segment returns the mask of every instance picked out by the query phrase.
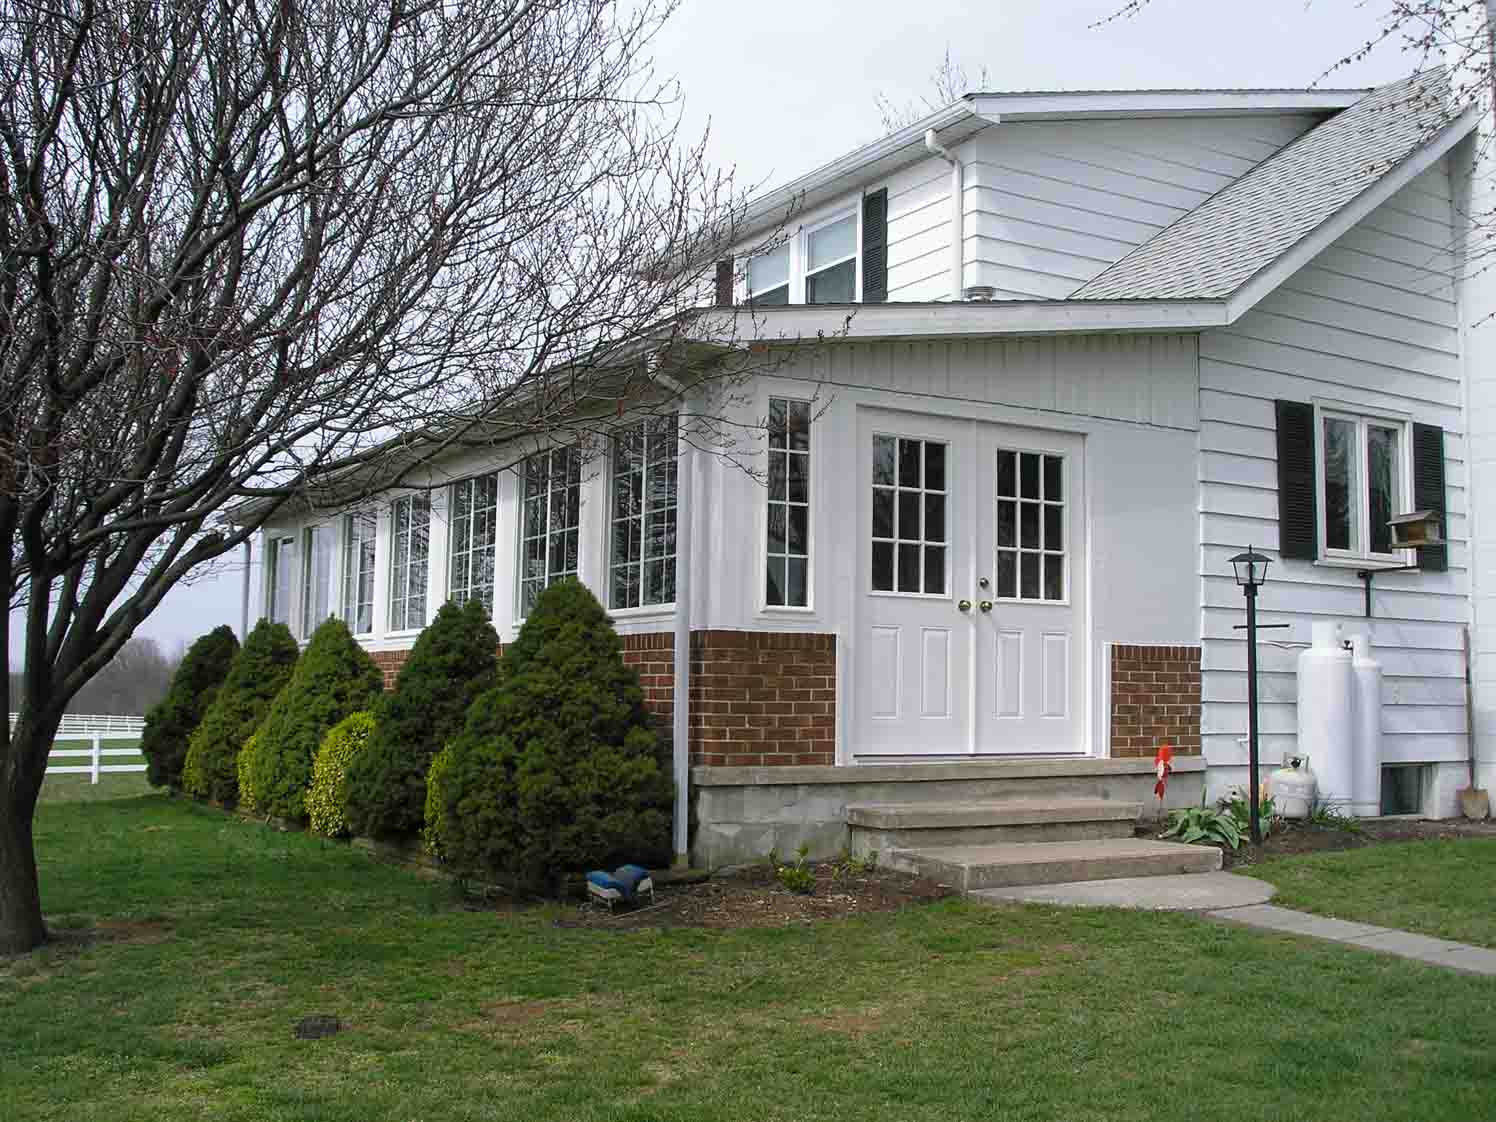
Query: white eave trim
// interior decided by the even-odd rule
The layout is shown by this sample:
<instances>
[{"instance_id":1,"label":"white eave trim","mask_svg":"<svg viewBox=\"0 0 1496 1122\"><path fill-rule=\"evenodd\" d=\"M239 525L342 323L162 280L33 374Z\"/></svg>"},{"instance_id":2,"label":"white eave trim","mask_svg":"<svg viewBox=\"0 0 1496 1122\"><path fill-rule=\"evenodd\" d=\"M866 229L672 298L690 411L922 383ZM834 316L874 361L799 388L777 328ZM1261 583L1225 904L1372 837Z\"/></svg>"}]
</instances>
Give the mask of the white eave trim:
<instances>
[{"instance_id":1,"label":"white eave trim","mask_svg":"<svg viewBox=\"0 0 1496 1122\"><path fill-rule=\"evenodd\" d=\"M1038 92L1005 94L969 94L966 98L980 115L1000 116L1004 121L1176 116L1226 116L1262 113L1335 112L1350 106L1370 92L1366 89L1348 90L1199 90Z\"/></svg>"},{"instance_id":2,"label":"white eave trim","mask_svg":"<svg viewBox=\"0 0 1496 1122\"><path fill-rule=\"evenodd\" d=\"M1158 301L1014 301L824 305L792 305L767 308L708 309L698 313L695 325L688 333L692 338L739 346L789 344L830 340L892 340L908 338L961 337L1087 333L1191 332L1226 325L1226 307L1223 301L1162 300Z\"/></svg>"},{"instance_id":3,"label":"white eave trim","mask_svg":"<svg viewBox=\"0 0 1496 1122\"><path fill-rule=\"evenodd\" d=\"M1471 105L1440 132L1384 175L1237 289L1225 302L1228 313L1227 324L1233 323L1382 204L1441 159L1477 126L1481 113L1479 105Z\"/></svg>"}]
</instances>

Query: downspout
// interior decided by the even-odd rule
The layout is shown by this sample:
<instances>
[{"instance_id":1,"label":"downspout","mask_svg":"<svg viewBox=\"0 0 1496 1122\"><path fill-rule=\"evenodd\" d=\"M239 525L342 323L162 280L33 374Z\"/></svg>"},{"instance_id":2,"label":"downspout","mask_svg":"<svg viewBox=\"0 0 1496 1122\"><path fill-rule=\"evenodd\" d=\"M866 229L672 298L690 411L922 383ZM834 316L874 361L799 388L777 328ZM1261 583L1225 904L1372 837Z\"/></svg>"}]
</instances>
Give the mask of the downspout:
<instances>
[{"instance_id":1,"label":"downspout","mask_svg":"<svg viewBox=\"0 0 1496 1122\"><path fill-rule=\"evenodd\" d=\"M241 610L240 639L241 643L247 639L249 627L250 603L250 593L252 550L251 540L247 537L243 544L244 561L241 598Z\"/></svg>"},{"instance_id":2,"label":"downspout","mask_svg":"<svg viewBox=\"0 0 1496 1122\"><path fill-rule=\"evenodd\" d=\"M673 648L672 719L673 774L675 789L673 816L673 842L674 866L682 868L689 866L689 715L692 541L694 524L692 504L694 449L687 435L684 412L682 408L678 413L678 476L676 502L676 541L675 606ZM685 399L685 386L668 375L651 370L650 378L675 396L683 406Z\"/></svg>"},{"instance_id":3,"label":"downspout","mask_svg":"<svg viewBox=\"0 0 1496 1122\"><path fill-rule=\"evenodd\" d=\"M924 139L925 147L933 154L945 159L952 167L951 190L951 238L950 266L951 299L956 302L964 300L964 240L963 227L964 205L964 170L960 159L938 142L935 129L926 129Z\"/></svg>"}]
</instances>

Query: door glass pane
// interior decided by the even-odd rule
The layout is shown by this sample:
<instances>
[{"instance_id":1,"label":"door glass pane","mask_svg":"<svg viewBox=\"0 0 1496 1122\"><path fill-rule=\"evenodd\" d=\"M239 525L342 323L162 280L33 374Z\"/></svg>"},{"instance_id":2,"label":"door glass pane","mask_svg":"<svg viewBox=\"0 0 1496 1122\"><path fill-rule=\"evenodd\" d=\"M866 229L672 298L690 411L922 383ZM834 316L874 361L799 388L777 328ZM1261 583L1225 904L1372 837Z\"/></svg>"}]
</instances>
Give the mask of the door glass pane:
<instances>
[{"instance_id":1,"label":"door glass pane","mask_svg":"<svg viewBox=\"0 0 1496 1122\"><path fill-rule=\"evenodd\" d=\"M872 588L877 591L892 591L894 586L893 575L893 544L889 542L874 542L872 548Z\"/></svg>"},{"instance_id":2,"label":"door glass pane","mask_svg":"<svg viewBox=\"0 0 1496 1122\"><path fill-rule=\"evenodd\" d=\"M875 488L873 492L872 519L872 537L877 538L892 538L894 534L894 494L892 490Z\"/></svg>"},{"instance_id":3,"label":"door glass pane","mask_svg":"<svg viewBox=\"0 0 1496 1122\"><path fill-rule=\"evenodd\" d=\"M1358 549L1356 483L1356 428L1355 423L1335 418L1326 418L1324 422L1325 510L1327 549L1353 550Z\"/></svg>"},{"instance_id":4,"label":"door glass pane","mask_svg":"<svg viewBox=\"0 0 1496 1122\"><path fill-rule=\"evenodd\" d=\"M1062 518L1062 508L1057 505L1046 505L1044 509L1044 529L1043 540L1044 548L1051 550L1063 550Z\"/></svg>"},{"instance_id":5,"label":"door glass pane","mask_svg":"<svg viewBox=\"0 0 1496 1122\"><path fill-rule=\"evenodd\" d=\"M1013 497L1017 494L1016 471L1016 453L1009 451L999 451L997 459L997 495L1005 497Z\"/></svg>"},{"instance_id":6,"label":"door glass pane","mask_svg":"<svg viewBox=\"0 0 1496 1122\"><path fill-rule=\"evenodd\" d=\"M899 440L899 475L898 482L901 487L917 489L921 486L921 442L914 440Z\"/></svg>"},{"instance_id":7,"label":"door glass pane","mask_svg":"<svg viewBox=\"0 0 1496 1122\"><path fill-rule=\"evenodd\" d=\"M998 576L996 595L1000 598L1031 600L1058 600L1064 597L1064 457L1044 454L999 450L996 457L996 493L995 545Z\"/></svg>"},{"instance_id":8,"label":"door glass pane","mask_svg":"<svg viewBox=\"0 0 1496 1122\"><path fill-rule=\"evenodd\" d=\"M1372 553L1392 553L1392 539L1389 521L1397 512L1394 508L1398 502L1400 493L1397 449L1399 433L1396 429L1374 425L1368 427L1368 460L1367 471L1369 495L1369 532Z\"/></svg>"},{"instance_id":9,"label":"door glass pane","mask_svg":"<svg viewBox=\"0 0 1496 1122\"><path fill-rule=\"evenodd\" d=\"M925 481L924 485L927 490L940 491L945 491L945 445L937 443L927 443L925 447Z\"/></svg>"},{"instance_id":10,"label":"door glass pane","mask_svg":"<svg viewBox=\"0 0 1496 1122\"><path fill-rule=\"evenodd\" d=\"M897 590L903 592L919 592L921 587L920 574L920 546L913 544L900 543L898 547L898 559Z\"/></svg>"},{"instance_id":11,"label":"door glass pane","mask_svg":"<svg viewBox=\"0 0 1496 1122\"><path fill-rule=\"evenodd\" d=\"M1024 599L1039 599L1039 571L1040 555L1035 553L1021 553L1020 558L1020 597Z\"/></svg>"},{"instance_id":12,"label":"door glass pane","mask_svg":"<svg viewBox=\"0 0 1496 1122\"><path fill-rule=\"evenodd\" d=\"M940 546L926 546L924 560L925 566L923 592L931 594L942 594L945 589L945 548Z\"/></svg>"},{"instance_id":13,"label":"door glass pane","mask_svg":"<svg viewBox=\"0 0 1496 1122\"><path fill-rule=\"evenodd\" d=\"M997 575L997 593L999 597L1011 599L1016 597L1017 591L1017 553L1012 550L1000 550L998 554Z\"/></svg>"},{"instance_id":14,"label":"door glass pane","mask_svg":"<svg viewBox=\"0 0 1496 1122\"><path fill-rule=\"evenodd\" d=\"M1025 498L1039 498L1040 458L1037 454L1023 453L1020 457L1020 476L1021 496Z\"/></svg>"},{"instance_id":15,"label":"door glass pane","mask_svg":"<svg viewBox=\"0 0 1496 1122\"><path fill-rule=\"evenodd\" d=\"M997 546L1002 547L1011 547L1016 545L1016 504L1012 501L998 501L997 506Z\"/></svg>"},{"instance_id":16,"label":"door glass pane","mask_svg":"<svg viewBox=\"0 0 1496 1122\"><path fill-rule=\"evenodd\" d=\"M1062 462L1060 457L1046 455L1044 459L1043 497L1048 500L1055 501L1063 501L1064 497L1062 485Z\"/></svg>"},{"instance_id":17,"label":"door glass pane","mask_svg":"<svg viewBox=\"0 0 1496 1122\"><path fill-rule=\"evenodd\" d=\"M1056 601L1064 599L1064 559L1062 555L1050 553L1044 555L1044 584L1043 599Z\"/></svg>"},{"instance_id":18,"label":"door glass pane","mask_svg":"<svg viewBox=\"0 0 1496 1122\"><path fill-rule=\"evenodd\" d=\"M873 484L878 485L893 485L895 481L895 438L879 436L873 439Z\"/></svg>"},{"instance_id":19,"label":"door glass pane","mask_svg":"<svg viewBox=\"0 0 1496 1122\"><path fill-rule=\"evenodd\" d=\"M945 542L945 495L927 495L925 497L925 513L924 536L927 541L936 542Z\"/></svg>"},{"instance_id":20,"label":"door glass pane","mask_svg":"<svg viewBox=\"0 0 1496 1122\"><path fill-rule=\"evenodd\" d=\"M945 466L947 450L941 443L902 438L875 437L871 527L874 590L940 595L946 592L945 561L946 525ZM787 530L793 541L797 529L792 523Z\"/></svg>"},{"instance_id":21,"label":"door glass pane","mask_svg":"<svg viewBox=\"0 0 1496 1122\"><path fill-rule=\"evenodd\" d=\"M1020 513L1020 545L1026 549L1039 549L1039 508L1037 504L1024 502L1021 506Z\"/></svg>"}]
</instances>

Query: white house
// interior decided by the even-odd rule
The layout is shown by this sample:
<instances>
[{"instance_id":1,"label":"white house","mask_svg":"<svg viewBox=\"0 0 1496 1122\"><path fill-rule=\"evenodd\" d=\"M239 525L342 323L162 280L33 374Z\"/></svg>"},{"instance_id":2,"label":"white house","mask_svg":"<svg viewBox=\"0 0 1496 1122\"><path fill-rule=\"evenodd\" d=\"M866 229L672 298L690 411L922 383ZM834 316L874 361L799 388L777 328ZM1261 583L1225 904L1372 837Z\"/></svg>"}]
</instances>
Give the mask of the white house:
<instances>
[{"instance_id":1,"label":"white house","mask_svg":"<svg viewBox=\"0 0 1496 1122\"><path fill-rule=\"evenodd\" d=\"M848 803L933 795L955 799L1021 791L1148 796L1155 748L1168 741L1180 755L1171 800L1188 803L1246 778L1243 601L1228 559L1252 545L1273 561L1259 601L1267 631L1261 649L1261 758L1271 767L1296 746L1296 658L1319 619L1368 634L1384 670L1383 761L1393 793L1428 815L1452 814L1467 759L1462 631L1471 614L1465 345L1457 257L1476 113L1449 114L1447 79L1434 71L1375 90L1233 90L976 94L796 180L758 202L733 261L719 266L715 306L687 318L688 335L765 339L782 359L729 401L687 397L683 412L735 410L755 443L731 458L685 447L671 418L622 416L614 442L597 458L546 448L514 468L510 449L440 463L409 492L268 528L249 587L250 611L286 620L299 632L337 612L391 673L442 600L482 596L507 642L538 587L574 573L608 606L655 706L674 712L680 778L688 761L696 858L714 865L809 841L819 853L841 848ZM1386 519L1417 507L1442 513L1447 547L1418 553L1393 548ZM687 706L674 705L673 682L688 673Z\"/></svg>"}]
</instances>

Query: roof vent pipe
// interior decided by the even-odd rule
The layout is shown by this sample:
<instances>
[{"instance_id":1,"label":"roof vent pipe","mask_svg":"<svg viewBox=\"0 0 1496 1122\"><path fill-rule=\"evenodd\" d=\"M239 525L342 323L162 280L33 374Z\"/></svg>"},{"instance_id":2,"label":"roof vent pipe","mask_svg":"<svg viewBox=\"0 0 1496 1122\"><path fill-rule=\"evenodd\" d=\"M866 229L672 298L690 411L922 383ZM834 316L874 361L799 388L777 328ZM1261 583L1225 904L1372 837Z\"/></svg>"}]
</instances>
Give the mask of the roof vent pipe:
<instances>
[{"instance_id":1,"label":"roof vent pipe","mask_svg":"<svg viewBox=\"0 0 1496 1122\"><path fill-rule=\"evenodd\" d=\"M939 143L935 129L926 129L924 141L927 150L949 162L952 168L951 191L951 228L950 232L951 278L951 300L960 302L964 297L964 240L963 236L964 180L963 166L958 157Z\"/></svg>"}]
</instances>

